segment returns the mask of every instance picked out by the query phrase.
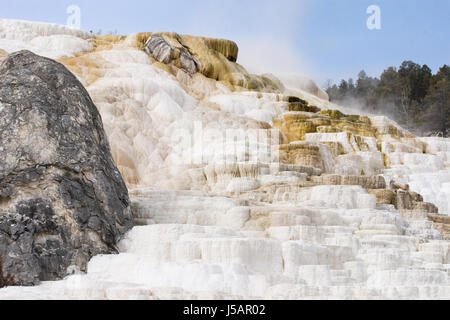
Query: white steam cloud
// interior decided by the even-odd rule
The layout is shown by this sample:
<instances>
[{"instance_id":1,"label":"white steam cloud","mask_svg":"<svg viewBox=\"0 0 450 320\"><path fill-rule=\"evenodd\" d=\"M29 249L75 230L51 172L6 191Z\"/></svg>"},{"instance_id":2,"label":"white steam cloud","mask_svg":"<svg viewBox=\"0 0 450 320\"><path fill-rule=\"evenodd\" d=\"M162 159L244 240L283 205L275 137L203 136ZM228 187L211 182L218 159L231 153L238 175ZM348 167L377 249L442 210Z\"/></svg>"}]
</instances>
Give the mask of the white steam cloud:
<instances>
[{"instance_id":1,"label":"white steam cloud","mask_svg":"<svg viewBox=\"0 0 450 320\"><path fill-rule=\"evenodd\" d=\"M252 0L244 1L231 0L226 2L220 1L193 1L198 13L191 17L186 28L190 33L212 37L221 37L235 41L239 47L238 63L244 66L249 72L258 74L265 73L295 73L310 76L314 76L308 66L311 65L295 45L302 42L298 31L301 27L301 23L308 10L310 0L284 0L276 1L268 0L256 1Z\"/></svg>"}]
</instances>

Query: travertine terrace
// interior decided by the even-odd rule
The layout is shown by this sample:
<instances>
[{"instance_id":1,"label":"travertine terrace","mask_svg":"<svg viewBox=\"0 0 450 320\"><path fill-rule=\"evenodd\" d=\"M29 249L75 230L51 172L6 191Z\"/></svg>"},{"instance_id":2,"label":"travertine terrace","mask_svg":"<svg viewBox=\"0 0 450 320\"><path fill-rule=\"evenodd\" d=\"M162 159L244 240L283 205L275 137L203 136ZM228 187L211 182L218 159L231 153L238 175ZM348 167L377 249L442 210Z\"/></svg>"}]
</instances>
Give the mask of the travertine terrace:
<instances>
[{"instance_id":1,"label":"travertine terrace","mask_svg":"<svg viewBox=\"0 0 450 320\"><path fill-rule=\"evenodd\" d=\"M12 287L0 290L0 298L39 299L397 299L450 299L450 139L415 137L387 117L346 114L340 106L329 103L325 93L310 82L302 87L293 87L271 75L251 75L239 64L238 45L231 41L158 32L134 34L125 36L107 35L97 36L56 25L0 19L0 58L23 48L60 61L75 74L87 89L101 115L114 160L129 189L135 225L120 243L118 255L98 255L89 262L87 274L74 274L61 281L43 282L37 287Z\"/></svg>"}]
</instances>

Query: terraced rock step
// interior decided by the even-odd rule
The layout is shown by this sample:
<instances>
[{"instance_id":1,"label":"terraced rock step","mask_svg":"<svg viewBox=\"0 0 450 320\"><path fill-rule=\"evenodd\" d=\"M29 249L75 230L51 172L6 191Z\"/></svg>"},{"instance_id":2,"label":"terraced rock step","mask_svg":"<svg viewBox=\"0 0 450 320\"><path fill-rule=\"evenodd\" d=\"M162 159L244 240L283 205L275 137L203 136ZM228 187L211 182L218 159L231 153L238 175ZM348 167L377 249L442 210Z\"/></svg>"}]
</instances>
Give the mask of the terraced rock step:
<instances>
[{"instance_id":1,"label":"terraced rock step","mask_svg":"<svg viewBox=\"0 0 450 320\"><path fill-rule=\"evenodd\" d=\"M172 298L176 299L193 298L272 298L276 299L303 298L311 299L344 297L351 298L444 298L449 296L450 242L438 240L440 236L425 215L405 220L393 209L376 209L375 204L361 207L360 202L336 201L340 199L364 199L370 195L359 186L321 186L302 190L295 206L286 202L256 206L229 197L208 195L195 191L158 191L143 189L130 191L136 222L143 225L134 228L119 245L120 255L96 256L89 264L87 276L75 275L62 282L52 284L52 292L47 292L48 297L56 297L59 293L69 298ZM330 194L326 202L310 199L310 195ZM5 297L14 293L14 288L0 293ZM328 188L327 192L318 192L318 188ZM33 290L29 289L31 298Z\"/></svg>"},{"instance_id":2,"label":"terraced rock step","mask_svg":"<svg viewBox=\"0 0 450 320\"><path fill-rule=\"evenodd\" d=\"M429 213L428 218L434 223L434 227L441 232L443 241L444 240L450 240L450 218L448 215L430 214Z\"/></svg>"}]
</instances>

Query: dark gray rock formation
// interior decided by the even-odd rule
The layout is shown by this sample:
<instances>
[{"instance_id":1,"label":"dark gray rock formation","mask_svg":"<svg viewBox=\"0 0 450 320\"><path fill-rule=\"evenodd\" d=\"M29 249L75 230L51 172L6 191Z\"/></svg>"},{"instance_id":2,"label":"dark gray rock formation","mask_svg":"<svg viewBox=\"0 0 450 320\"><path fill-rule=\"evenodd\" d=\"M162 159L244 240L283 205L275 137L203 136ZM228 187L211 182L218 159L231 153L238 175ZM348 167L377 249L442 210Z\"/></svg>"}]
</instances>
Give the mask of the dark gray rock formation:
<instances>
[{"instance_id":1,"label":"dark gray rock formation","mask_svg":"<svg viewBox=\"0 0 450 320\"><path fill-rule=\"evenodd\" d=\"M144 51L151 55L157 60L162 63L169 64L173 58L173 48L168 44L164 38L160 35L155 34L155 35L150 36L145 45Z\"/></svg>"},{"instance_id":2,"label":"dark gray rock formation","mask_svg":"<svg viewBox=\"0 0 450 320\"><path fill-rule=\"evenodd\" d=\"M194 74L199 71L202 69L201 62L184 47L180 45L179 48L171 46L164 38L164 37L158 34L153 34L147 41L143 50L150 55L155 59L160 62L166 64L173 64L191 74Z\"/></svg>"},{"instance_id":3,"label":"dark gray rock formation","mask_svg":"<svg viewBox=\"0 0 450 320\"><path fill-rule=\"evenodd\" d=\"M3 259L3 274L13 274L16 283L22 285L33 285L42 280L52 280L61 279L73 270L85 270L87 263L93 255L117 252L115 245L122 235L132 227L132 217L127 188L112 158L108 141L103 128L101 117L88 93L74 75L61 64L27 51L10 54L0 67L0 254Z\"/></svg>"}]
</instances>

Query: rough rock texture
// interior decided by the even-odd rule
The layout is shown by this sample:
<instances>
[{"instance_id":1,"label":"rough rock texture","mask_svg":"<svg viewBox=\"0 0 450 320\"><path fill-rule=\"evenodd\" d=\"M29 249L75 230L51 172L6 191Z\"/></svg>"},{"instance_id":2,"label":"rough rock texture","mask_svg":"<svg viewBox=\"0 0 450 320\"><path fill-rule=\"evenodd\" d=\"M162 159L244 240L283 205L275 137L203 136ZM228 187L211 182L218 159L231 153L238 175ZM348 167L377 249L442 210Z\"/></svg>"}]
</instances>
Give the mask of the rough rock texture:
<instances>
[{"instance_id":1,"label":"rough rock texture","mask_svg":"<svg viewBox=\"0 0 450 320\"><path fill-rule=\"evenodd\" d=\"M178 62L178 67L182 69L191 74L198 72L202 68L201 63L198 59L189 52L186 48L182 47L179 48L173 47L159 34L153 34L148 40L145 46L144 51L151 55L160 62L167 64L171 63L173 61Z\"/></svg>"},{"instance_id":2,"label":"rough rock texture","mask_svg":"<svg viewBox=\"0 0 450 320\"><path fill-rule=\"evenodd\" d=\"M3 272L12 274L18 285L35 285L41 280L59 279L78 269L84 270L92 255L117 252L115 245L122 235L132 227L132 217L127 189L123 180L113 161L100 116L88 93L74 75L62 65L52 60L38 56L28 51L22 51L9 55L0 68L0 254L3 258Z\"/></svg>"},{"instance_id":3,"label":"rough rock texture","mask_svg":"<svg viewBox=\"0 0 450 320\"><path fill-rule=\"evenodd\" d=\"M3 264L1 254L0 257L0 288L4 288L5 287L14 285L14 277L11 275L10 274L4 275L2 271L3 269Z\"/></svg>"}]
</instances>

